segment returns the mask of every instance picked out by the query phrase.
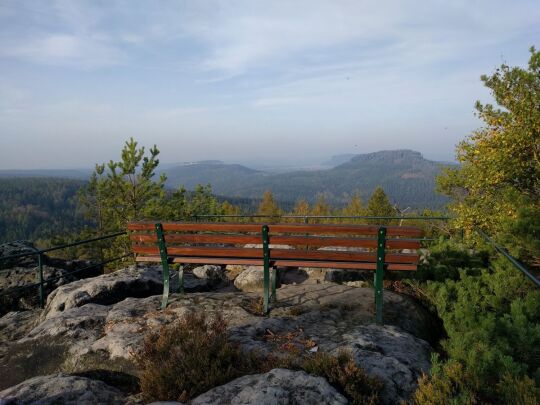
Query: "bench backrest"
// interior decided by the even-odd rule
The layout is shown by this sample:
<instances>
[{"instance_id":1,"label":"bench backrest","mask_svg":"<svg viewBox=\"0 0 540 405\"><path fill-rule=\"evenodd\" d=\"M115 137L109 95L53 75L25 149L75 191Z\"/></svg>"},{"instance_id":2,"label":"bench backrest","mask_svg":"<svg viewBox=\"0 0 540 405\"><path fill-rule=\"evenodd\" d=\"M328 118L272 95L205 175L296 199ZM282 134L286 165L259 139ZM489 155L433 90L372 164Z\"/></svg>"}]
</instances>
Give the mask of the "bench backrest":
<instances>
[{"instance_id":1,"label":"bench backrest","mask_svg":"<svg viewBox=\"0 0 540 405\"><path fill-rule=\"evenodd\" d=\"M335 268L371 270L376 270L378 234L380 227L375 225L278 224L268 225L268 237L270 260L272 266ZM197 223L165 222L161 224L169 261L183 263L263 265L264 254L263 245L263 224L243 223ZM422 232L418 227L386 226L384 265L386 270L415 270L419 255L415 253L401 253L403 249L419 249ZM143 222L133 222L128 225L137 261L160 261L160 253L155 223Z\"/></svg>"}]
</instances>

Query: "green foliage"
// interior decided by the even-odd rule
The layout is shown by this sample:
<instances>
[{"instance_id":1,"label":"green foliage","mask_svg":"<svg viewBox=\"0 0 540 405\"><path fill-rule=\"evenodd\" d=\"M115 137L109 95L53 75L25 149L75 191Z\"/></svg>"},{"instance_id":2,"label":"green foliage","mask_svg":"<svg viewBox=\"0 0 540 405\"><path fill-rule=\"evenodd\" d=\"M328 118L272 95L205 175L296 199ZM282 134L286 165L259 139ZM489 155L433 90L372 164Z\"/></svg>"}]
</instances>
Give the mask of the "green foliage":
<instances>
[{"instance_id":1,"label":"green foliage","mask_svg":"<svg viewBox=\"0 0 540 405\"><path fill-rule=\"evenodd\" d=\"M333 215L333 211L324 194L319 194L314 204L311 209L310 215L315 216L328 216ZM318 223L331 222L331 219L326 219L322 218L320 219L312 219L309 223Z\"/></svg>"},{"instance_id":2,"label":"green foliage","mask_svg":"<svg viewBox=\"0 0 540 405\"><path fill-rule=\"evenodd\" d=\"M85 226L92 224L92 219L86 219L77 208L76 192L84 183L78 180L54 178L1 178L0 183L0 242L24 239L35 241L48 239L56 235L77 232Z\"/></svg>"},{"instance_id":3,"label":"green foliage","mask_svg":"<svg viewBox=\"0 0 540 405\"><path fill-rule=\"evenodd\" d=\"M257 210L257 215L263 215L268 217L266 218L262 218L262 220L266 220L271 222L275 222L282 214L282 212L274 198L271 191L266 191L263 196L262 200Z\"/></svg>"},{"instance_id":4,"label":"green foliage","mask_svg":"<svg viewBox=\"0 0 540 405\"><path fill-rule=\"evenodd\" d=\"M451 209L456 215L455 226L466 229L470 233L477 225L499 240L512 231L519 231L515 235L518 241L540 239L537 227L520 226L516 229L508 221L514 223L521 218L540 213L540 53L531 47L531 55L527 69L503 65L490 76L482 76L482 81L490 90L499 108L490 104L483 105L477 101L476 108L479 116L484 122L484 127L476 131L467 139L458 145L457 156L462 165L458 168L448 169L438 180L439 189L453 198ZM522 251L522 259L532 259L540 254L537 243L535 246L526 245L534 251Z\"/></svg>"},{"instance_id":5,"label":"green foliage","mask_svg":"<svg viewBox=\"0 0 540 405\"><path fill-rule=\"evenodd\" d=\"M444 363L435 360L431 377L422 377L415 399L418 404L453 403L457 404L500 403L537 404L540 397L540 290L501 256L487 265L485 252L474 259L469 251L461 251L453 244L442 244L437 248L431 248L430 266L421 269L420 274L425 279L439 280L428 285L428 292L449 337L442 344L448 358ZM439 188L453 198L451 208L456 216L455 225L471 233L477 227L482 228L522 259L533 265L539 263L540 197L540 53L532 49L528 69L513 68L503 65L491 76L483 76L482 80L491 91L499 107L477 103L477 112L486 125L458 146L458 159L463 165L459 168L447 170L439 179Z\"/></svg>"},{"instance_id":6,"label":"green foliage","mask_svg":"<svg viewBox=\"0 0 540 405\"><path fill-rule=\"evenodd\" d=\"M137 148L137 143L132 137L124 146L121 152L121 161L115 162L111 160L108 164L97 165L87 186L82 189L79 195L81 203L88 217L97 218L99 232L109 232L115 230L125 229L126 222L148 218L149 212L164 199L164 183L166 179L163 174L157 181L154 181L155 170L159 163L157 158L159 151L156 146L149 150L150 156L145 156L145 147Z\"/></svg>"},{"instance_id":7,"label":"green foliage","mask_svg":"<svg viewBox=\"0 0 540 405\"><path fill-rule=\"evenodd\" d=\"M434 373L431 390L438 385L437 378L450 379L444 384L451 384L451 374L444 376L459 365L464 377L460 385L453 384L457 396L463 395L467 398L473 397L486 402L496 402L507 388L505 381L509 378L516 380L536 379L536 384L540 383L540 291L517 270L503 260L494 262L492 269L482 269L460 270L458 280L449 279L442 283L430 283L429 292L439 316L442 320L448 337L442 344L449 358L440 375Z\"/></svg>"},{"instance_id":8,"label":"green foliage","mask_svg":"<svg viewBox=\"0 0 540 405\"><path fill-rule=\"evenodd\" d=\"M341 215L346 216L367 216L367 210L364 206L362 200L360 191L357 190L350 198L346 206L341 210ZM345 221L350 223L350 220Z\"/></svg>"},{"instance_id":9,"label":"green foliage","mask_svg":"<svg viewBox=\"0 0 540 405\"><path fill-rule=\"evenodd\" d=\"M368 202L367 211L367 216L396 216L396 210L390 203L387 196L382 188L380 186L375 189ZM378 224L389 224L393 221L389 220L371 220L370 222Z\"/></svg>"},{"instance_id":10,"label":"green foliage","mask_svg":"<svg viewBox=\"0 0 540 405\"><path fill-rule=\"evenodd\" d=\"M454 239L450 239L440 238L439 242L429 245L429 255L426 261L419 264L418 270L415 274L415 278L425 281L429 280L434 281L457 280L460 278L460 272L463 271L470 275L475 274L480 274L481 270L487 267L489 259L488 252L483 250L473 250Z\"/></svg>"}]
</instances>

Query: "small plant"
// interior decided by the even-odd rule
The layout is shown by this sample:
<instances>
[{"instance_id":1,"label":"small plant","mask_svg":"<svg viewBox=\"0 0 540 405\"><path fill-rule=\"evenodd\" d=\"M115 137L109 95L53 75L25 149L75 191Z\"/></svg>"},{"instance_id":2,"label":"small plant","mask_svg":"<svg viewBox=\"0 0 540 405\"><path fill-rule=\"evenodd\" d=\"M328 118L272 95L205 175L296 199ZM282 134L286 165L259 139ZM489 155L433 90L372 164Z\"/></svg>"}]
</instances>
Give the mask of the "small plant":
<instances>
[{"instance_id":1,"label":"small plant","mask_svg":"<svg viewBox=\"0 0 540 405\"><path fill-rule=\"evenodd\" d=\"M173 324L161 328L159 332L148 334L144 341L142 351L134 357L140 370L140 383L143 399L147 402L163 400L176 400L184 402L206 391L259 368L258 359L255 355L245 355L236 343L229 341L226 327L226 323L220 314L209 320L204 314L190 313Z\"/></svg>"},{"instance_id":2,"label":"small plant","mask_svg":"<svg viewBox=\"0 0 540 405\"><path fill-rule=\"evenodd\" d=\"M353 404L374 404L378 403L378 395L384 384L379 379L368 376L362 368L358 367L350 353L346 351L340 351L336 357L323 352L319 352L310 357L307 357L302 364L302 369L311 374L318 375L326 378L329 383L340 390L344 395L350 399Z\"/></svg>"},{"instance_id":3,"label":"small plant","mask_svg":"<svg viewBox=\"0 0 540 405\"><path fill-rule=\"evenodd\" d=\"M276 347L269 355L263 356L255 352L244 353L238 344L229 340L226 322L220 314L208 319L204 313L189 313L174 323L163 327L157 332L150 333L145 337L142 350L134 356L140 371L140 386L144 402L175 400L186 402L214 387L224 384L242 375L264 373L276 368L286 368L294 370L303 370L311 374L326 378L330 384L340 391L355 404L375 404L378 400L378 394L382 387L380 380L369 376L356 364L349 352L341 352L336 356L321 352L313 353L308 351L317 345L312 339L302 336L300 331L278 334L268 332L264 339L275 343Z\"/></svg>"}]
</instances>

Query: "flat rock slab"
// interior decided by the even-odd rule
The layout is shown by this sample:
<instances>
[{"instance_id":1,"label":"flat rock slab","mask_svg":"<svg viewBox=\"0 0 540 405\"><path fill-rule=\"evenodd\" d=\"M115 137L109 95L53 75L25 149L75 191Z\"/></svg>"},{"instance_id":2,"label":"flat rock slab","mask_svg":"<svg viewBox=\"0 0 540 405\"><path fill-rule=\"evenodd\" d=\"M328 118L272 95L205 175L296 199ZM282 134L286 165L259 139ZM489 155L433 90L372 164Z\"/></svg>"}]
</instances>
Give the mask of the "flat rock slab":
<instances>
[{"instance_id":1,"label":"flat rock slab","mask_svg":"<svg viewBox=\"0 0 540 405\"><path fill-rule=\"evenodd\" d=\"M190 404L195 405L202 405L255 404L259 405L296 404L341 405L349 404L347 399L342 395L323 378L311 375L303 371L293 371L285 369L274 369L267 373L243 376L221 386L216 387L194 399Z\"/></svg>"},{"instance_id":2,"label":"flat rock slab","mask_svg":"<svg viewBox=\"0 0 540 405\"><path fill-rule=\"evenodd\" d=\"M4 390L0 392L0 404L26 404L47 405L51 404L78 405L111 404L123 404L126 398L120 391L102 382L82 377L59 374L34 377L10 388Z\"/></svg>"}]
</instances>

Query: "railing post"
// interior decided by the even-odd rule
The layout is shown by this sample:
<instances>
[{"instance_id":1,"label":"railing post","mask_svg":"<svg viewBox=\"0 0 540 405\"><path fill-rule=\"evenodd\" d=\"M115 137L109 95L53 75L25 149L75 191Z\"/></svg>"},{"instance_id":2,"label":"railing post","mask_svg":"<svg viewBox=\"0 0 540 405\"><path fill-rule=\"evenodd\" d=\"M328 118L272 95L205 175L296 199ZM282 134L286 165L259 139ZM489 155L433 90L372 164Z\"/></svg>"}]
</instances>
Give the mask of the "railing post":
<instances>
[{"instance_id":1,"label":"railing post","mask_svg":"<svg viewBox=\"0 0 540 405\"><path fill-rule=\"evenodd\" d=\"M383 283L384 273L385 253L386 231L386 227L380 227L378 231L377 254L377 260L375 278L374 284L375 300L375 304L376 324L383 324Z\"/></svg>"},{"instance_id":2,"label":"railing post","mask_svg":"<svg viewBox=\"0 0 540 405\"><path fill-rule=\"evenodd\" d=\"M38 261L37 282L39 283L38 290L39 298L39 302L40 308L44 308L45 295L44 293L43 272L43 256L41 252L38 255Z\"/></svg>"},{"instance_id":3,"label":"railing post","mask_svg":"<svg viewBox=\"0 0 540 405\"><path fill-rule=\"evenodd\" d=\"M269 311L270 279L269 273L270 261L269 236L269 228L266 224L262 226L263 257L264 270L263 277L263 310L266 315Z\"/></svg>"},{"instance_id":4,"label":"railing post","mask_svg":"<svg viewBox=\"0 0 540 405\"><path fill-rule=\"evenodd\" d=\"M161 308L164 309L166 308L168 302L170 278L169 273L168 255L165 240L161 223L156 223L155 226L158 247L159 249L163 272L163 290L162 303Z\"/></svg>"}]
</instances>

